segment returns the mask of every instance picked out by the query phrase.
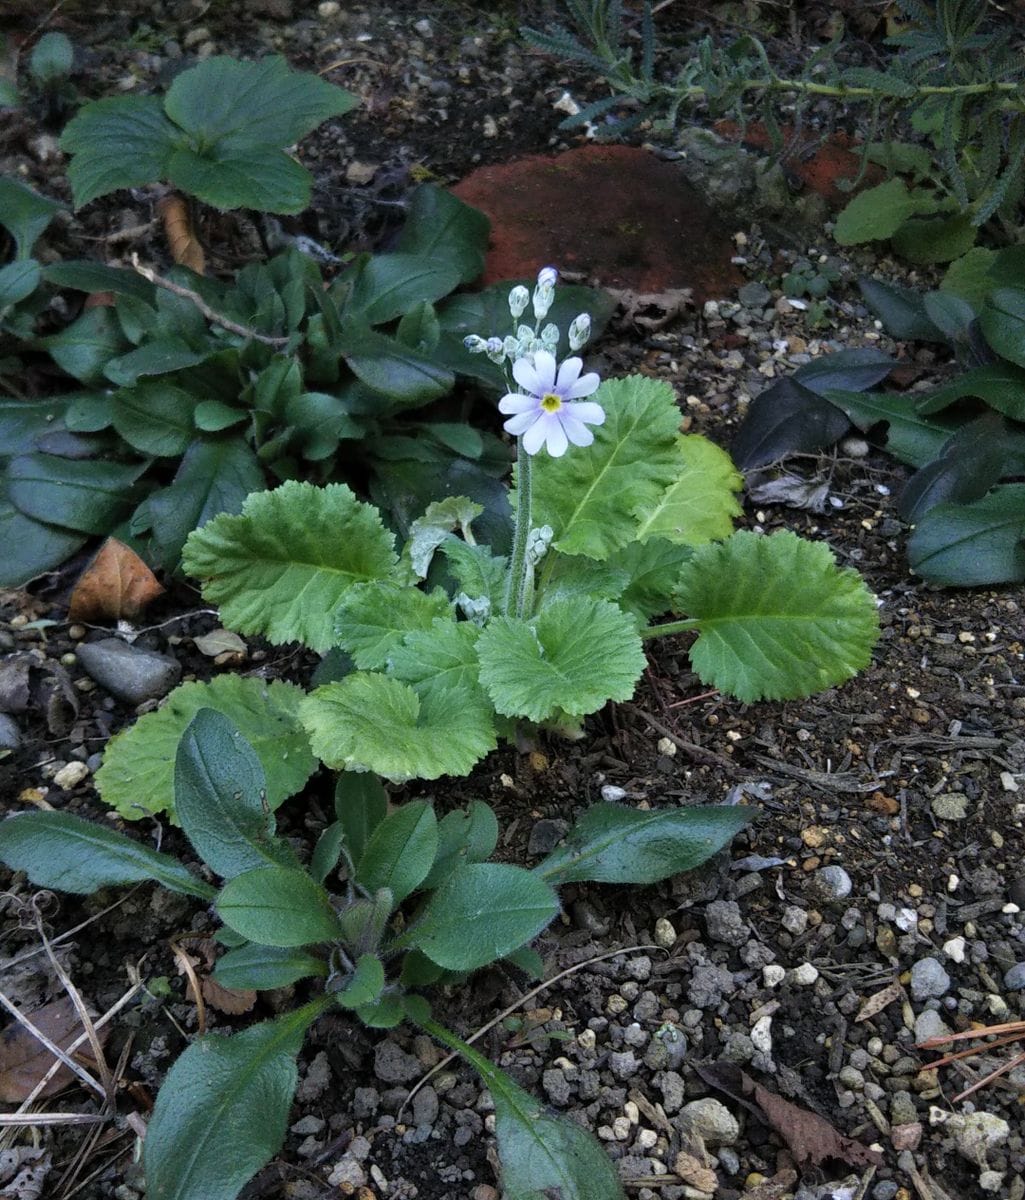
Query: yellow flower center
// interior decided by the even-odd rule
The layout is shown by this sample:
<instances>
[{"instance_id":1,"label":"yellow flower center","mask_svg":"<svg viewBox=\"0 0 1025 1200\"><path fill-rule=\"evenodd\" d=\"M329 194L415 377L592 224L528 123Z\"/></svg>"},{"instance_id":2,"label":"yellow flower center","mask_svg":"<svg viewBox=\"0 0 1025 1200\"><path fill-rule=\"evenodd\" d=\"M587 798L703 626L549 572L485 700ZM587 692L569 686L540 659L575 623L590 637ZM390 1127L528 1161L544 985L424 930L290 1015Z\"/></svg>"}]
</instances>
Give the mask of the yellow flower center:
<instances>
[{"instance_id":1,"label":"yellow flower center","mask_svg":"<svg viewBox=\"0 0 1025 1200\"><path fill-rule=\"evenodd\" d=\"M558 394L551 392L547 392L541 398L539 406L549 413L554 413L560 410L563 405L562 399Z\"/></svg>"}]
</instances>

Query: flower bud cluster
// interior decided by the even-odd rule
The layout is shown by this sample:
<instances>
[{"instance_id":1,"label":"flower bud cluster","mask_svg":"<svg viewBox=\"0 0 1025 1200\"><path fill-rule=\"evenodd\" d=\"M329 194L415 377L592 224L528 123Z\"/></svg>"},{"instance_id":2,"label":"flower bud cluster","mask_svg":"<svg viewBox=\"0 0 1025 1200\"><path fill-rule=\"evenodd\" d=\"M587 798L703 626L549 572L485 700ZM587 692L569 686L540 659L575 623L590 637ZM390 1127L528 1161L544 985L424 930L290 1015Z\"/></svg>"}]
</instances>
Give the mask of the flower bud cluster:
<instances>
[{"instance_id":1,"label":"flower bud cluster","mask_svg":"<svg viewBox=\"0 0 1025 1200\"><path fill-rule=\"evenodd\" d=\"M554 267L545 267L539 273L532 295L524 285L518 285L511 289L508 298L508 306L514 325L514 333L501 338L494 336L486 338L473 334L464 338L464 347L471 354L483 353L497 365L511 364L523 358L530 358L541 350L555 355L561 335L558 325L550 322L540 329L541 322L551 309L558 273ZM589 314L581 313L571 322L567 335L570 349L575 352L581 348L590 337L591 321ZM520 319L529 306L533 309L535 324L520 323Z\"/></svg>"},{"instance_id":2,"label":"flower bud cluster","mask_svg":"<svg viewBox=\"0 0 1025 1200\"><path fill-rule=\"evenodd\" d=\"M528 533L526 549L526 558L528 563L535 565L545 556L554 536L554 529L547 524L539 528L533 528Z\"/></svg>"},{"instance_id":3,"label":"flower bud cluster","mask_svg":"<svg viewBox=\"0 0 1025 1200\"><path fill-rule=\"evenodd\" d=\"M465 619L479 626L483 626L490 617L492 605L490 599L486 596L472 598L464 592L460 592L455 597L455 603Z\"/></svg>"}]
</instances>

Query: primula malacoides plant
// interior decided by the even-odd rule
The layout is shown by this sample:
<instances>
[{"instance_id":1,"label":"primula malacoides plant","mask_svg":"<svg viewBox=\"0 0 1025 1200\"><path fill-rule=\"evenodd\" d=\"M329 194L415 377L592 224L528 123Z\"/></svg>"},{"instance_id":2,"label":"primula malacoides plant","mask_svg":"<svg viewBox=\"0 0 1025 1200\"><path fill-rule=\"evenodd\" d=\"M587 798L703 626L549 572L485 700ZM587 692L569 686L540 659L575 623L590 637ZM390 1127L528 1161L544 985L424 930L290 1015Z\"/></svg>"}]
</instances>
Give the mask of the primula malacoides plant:
<instances>
[{"instance_id":1,"label":"primula malacoides plant","mask_svg":"<svg viewBox=\"0 0 1025 1200\"><path fill-rule=\"evenodd\" d=\"M641 376L599 382L578 357L590 330L586 313L571 322L566 336L546 319L556 284L556 272L546 267L533 291L518 286L509 294L510 334L468 337L466 347L504 366L509 388L499 403L518 448L509 500L484 506L461 495L439 498L410 524L400 545L377 509L342 486L293 482L250 496L240 514L218 516L188 537L183 561L229 628L279 643L300 642L327 657L310 693L289 684L237 678L182 686L167 705L113 740L97 779L104 798L128 817L172 807L167 753L200 706L219 708L254 739L264 760L272 806L300 789L318 760L336 769L370 771L394 781L464 774L521 725L578 733L584 718L609 702L629 700L645 665L644 642L659 636L686 634L694 669L705 684L744 701L804 696L848 679L867 664L878 631L875 601L855 571L838 568L828 547L782 532L768 536L732 531L741 479L726 454L703 437L679 434L680 413L669 384ZM507 554L478 539L477 526L500 532ZM275 737L262 729L272 711Z\"/></svg>"}]
</instances>

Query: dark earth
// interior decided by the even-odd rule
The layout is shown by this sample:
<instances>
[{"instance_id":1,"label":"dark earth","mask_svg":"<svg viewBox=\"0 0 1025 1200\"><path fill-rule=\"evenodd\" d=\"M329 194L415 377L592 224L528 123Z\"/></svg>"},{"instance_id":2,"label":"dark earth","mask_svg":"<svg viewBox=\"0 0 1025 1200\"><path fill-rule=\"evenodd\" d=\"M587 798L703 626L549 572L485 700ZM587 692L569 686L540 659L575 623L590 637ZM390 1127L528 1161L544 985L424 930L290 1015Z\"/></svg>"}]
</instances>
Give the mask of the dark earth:
<instances>
[{"instance_id":1,"label":"dark earth","mask_svg":"<svg viewBox=\"0 0 1025 1200\"><path fill-rule=\"evenodd\" d=\"M859 437L794 468L829 489L824 513L748 503L743 524L754 529L788 528L828 543L841 563L858 568L879 598L882 633L871 667L853 682L805 701L744 705L706 690L690 671L685 638L656 643L636 699L589 718L583 741L539 740L531 751L499 750L468 778L396 791L395 800L430 794L441 811L484 798L500 816L500 857L529 864L554 847L574 814L604 795L641 805L742 802L758 809L750 830L701 871L643 890L579 885L564 890L564 914L540 940L547 987L496 969L433 999L436 1016L466 1037L488 1024L480 1047L548 1103L594 1130L617 1160L628 1195L642 1200L953 1200L1025 1196L1025 1064L956 1099L1023 1048L1013 1043L936 1070L916 1043L933 1034L1025 1021L1025 597L1020 589L933 591L908 574L894 500L905 469ZM313 207L289 225L335 250L387 245L410 187L428 177L452 185L483 164L505 172L468 185L500 225L512 161L585 144L560 132L554 103L567 91L584 104L601 86L528 49L516 31L551 15L542 4L319 4L298 0L74 4L12 4L0 21L13 45L60 28L78 47L78 87L89 96L159 86L196 55L277 51L359 94L362 109L312 135L300 153L317 178ZM727 447L752 396L811 355L876 344L902 359L902 386L941 380L948 366L934 353L881 335L852 284L861 271L927 285L899 263L867 254L850 257L821 314L785 302L778 283L794 257L839 253L821 227L718 208L692 217L667 198L662 277L617 278L629 263L602 208L630 197L631 166L586 185L572 214L587 260L560 263L556 233L543 259L630 293L589 364L606 376L638 372L669 380L680 398L684 426ZM40 924L72 979L97 1013L117 1003L137 972L146 990L113 1019L106 1057L121 1066L121 1119L105 1125L5 1128L0 1149L43 1148L50 1170L39 1196L135 1199L145 1190L133 1157L137 1129L167 1068L196 1030L197 1012L169 943L208 929L211 917L192 902L143 887L79 901L35 892L23 877L0 876L0 988L25 1012L64 994L40 947ZM497 1160L487 1135L490 1101L471 1072L447 1063L409 1100L409 1091L443 1053L406 1029L375 1036L341 1015L321 1019L300 1061L300 1086L284 1151L247 1189L246 1196L498 1200ZM21 744L0 758L0 808L52 807L110 821L90 782L107 739L136 716L82 671L75 647L115 632L68 622L66 603L86 555L19 592L1 594L0 651L33 656L34 704L15 717ZM187 581L167 581L168 593L149 608L133 644L175 656L187 680L228 670L308 684L314 656L249 640L245 653L209 658L193 642L220 624ZM62 217L43 243L47 255L168 263L149 194L119 194ZM835 6L720 5L710 12L665 3L659 26L671 48L708 30L725 39L753 21L784 58L821 39ZM761 1084L879 1153L808 1163L758 1116L709 1082L735 1063ZM70 200L54 135L31 110L3 115L0 167L63 201ZM257 225L231 214L207 219L199 231L217 272L263 254ZM284 831L310 848L331 810L326 775L279 812ZM206 1007L207 1026L227 1030L291 1004L292 995L268 993L245 1018ZM36 1106L43 1112L95 1112L93 1096L76 1088ZM855 52L873 62L880 34L866 10L855 22ZM985 1152L971 1145L965 1118L999 1129ZM647 154L661 174L684 169L668 143ZM176 850L181 836L151 824L133 832ZM531 245L521 273L540 267ZM658 217L649 181L643 204Z\"/></svg>"}]
</instances>

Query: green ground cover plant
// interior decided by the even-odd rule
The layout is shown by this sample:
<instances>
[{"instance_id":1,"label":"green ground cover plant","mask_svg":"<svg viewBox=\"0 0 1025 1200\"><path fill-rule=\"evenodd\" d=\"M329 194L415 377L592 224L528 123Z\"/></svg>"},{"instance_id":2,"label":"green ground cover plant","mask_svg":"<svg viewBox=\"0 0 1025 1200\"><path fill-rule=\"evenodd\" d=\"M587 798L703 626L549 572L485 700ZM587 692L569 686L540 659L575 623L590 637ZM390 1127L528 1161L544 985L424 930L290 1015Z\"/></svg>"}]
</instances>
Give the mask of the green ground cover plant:
<instances>
[{"instance_id":1,"label":"green ground cover plant","mask_svg":"<svg viewBox=\"0 0 1025 1200\"><path fill-rule=\"evenodd\" d=\"M652 883L702 864L747 824L752 810L727 806L638 811L606 802L587 809L558 848L531 870L489 860L498 840L498 821L489 806L479 801L438 818L431 804L418 799L389 811L386 793L374 775L343 773L335 788L335 822L320 836L309 864L302 865L290 843L278 835L266 802L267 780L258 756L229 719L202 708L186 727L174 755L175 807L190 844L220 885L209 884L178 860L103 826L61 812L29 812L0 823L0 859L39 886L87 895L106 887L149 881L210 904L222 926L216 937L224 949L213 975L223 987L265 990L299 984L299 1007L230 1035L215 1033L198 1037L173 1064L158 1094L142 1150L148 1195L163 1200L232 1200L283 1143L298 1075L296 1058L307 1030L323 1013L340 1008L373 1029L409 1022L466 1058L492 1094L505 1195L524 1199L552 1192L570 1200L623 1200L615 1168L588 1131L548 1111L489 1060L433 1019L424 988L460 986L474 970L502 959L536 977L543 966L531 943L559 913L558 887L571 882Z\"/></svg>"},{"instance_id":2,"label":"green ground cover plant","mask_svg":"<svg viewBox=\"0 0 1025 1200\"><path fill-rule=\"evenodd\" d=\"M911 393L873 391L895 364L884 355L873 350L841 352L813 362L773 385L754 400L733 446L734 459L743 470L766 465L793 453L809 453L830 446L853 426L865 433L881 430L882 443L891 454L916 469L899 496L898 513L914 528L907 546L910 567L929 582L943 586L972 586L1025 581L1025 393L1025 250L1014 246L998 252L975 250L971 269L947 279L942 289L925 293L867 278L860 281L864 299L893 337L943 344L953 353L957 373L939 386Z\"/></svg>"}]
</instances>

